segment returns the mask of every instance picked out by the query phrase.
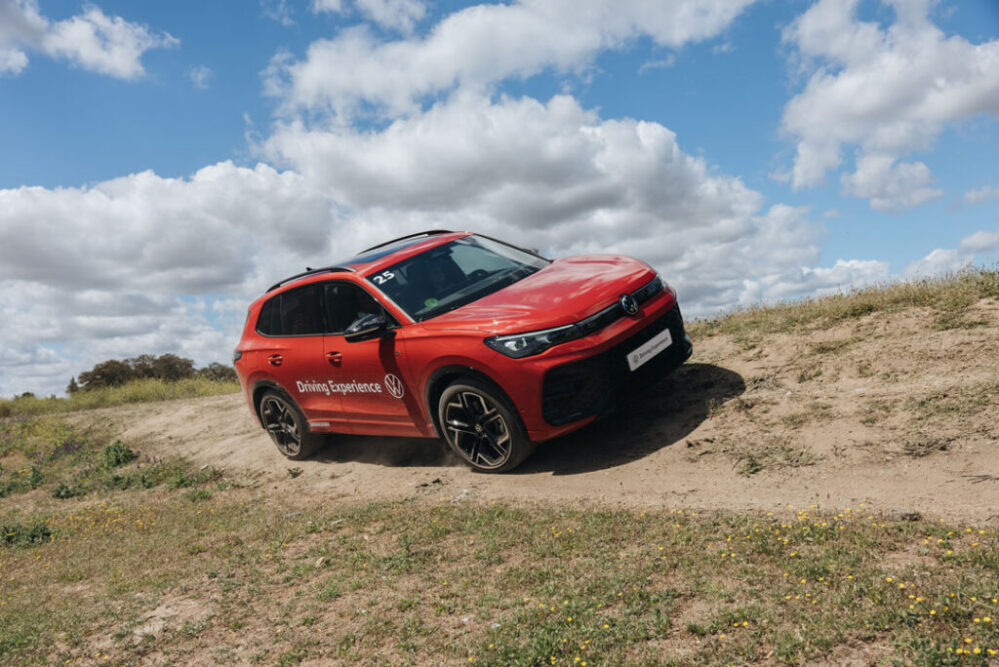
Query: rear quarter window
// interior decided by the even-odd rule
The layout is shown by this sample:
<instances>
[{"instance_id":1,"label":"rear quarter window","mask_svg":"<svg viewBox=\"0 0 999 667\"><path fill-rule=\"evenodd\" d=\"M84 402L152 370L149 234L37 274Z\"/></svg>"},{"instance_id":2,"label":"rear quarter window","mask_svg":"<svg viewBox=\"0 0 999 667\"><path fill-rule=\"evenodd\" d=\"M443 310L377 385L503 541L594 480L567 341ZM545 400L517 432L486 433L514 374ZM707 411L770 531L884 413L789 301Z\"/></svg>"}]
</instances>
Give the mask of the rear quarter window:
<instances>
[{"instance_id":1,"label":"rear quarter window","mask_svg":"<svg viewBox=\"0 0 999 667\"><path fill-rule=\"evenodd\" d=\"M318 335L323 333L324 327L320 299L320 285L308 285L275 295L262 306L256 329L258 333L269 336L285 336Z\"/></svg>"}]
</instances>

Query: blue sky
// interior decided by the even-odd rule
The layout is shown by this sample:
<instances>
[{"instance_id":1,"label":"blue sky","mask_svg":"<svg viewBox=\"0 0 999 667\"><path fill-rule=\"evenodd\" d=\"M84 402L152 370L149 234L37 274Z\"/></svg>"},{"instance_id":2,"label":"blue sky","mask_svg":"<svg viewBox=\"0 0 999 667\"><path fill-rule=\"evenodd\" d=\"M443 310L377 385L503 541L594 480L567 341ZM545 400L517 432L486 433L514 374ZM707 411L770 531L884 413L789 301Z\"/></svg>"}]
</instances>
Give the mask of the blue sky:
<instances>
[{"instance_id":1,"label":"blue sky","mask_svg":"<svg viewBox=\"0 0 999 667\"><path fill-rule=\"evenodd\" d=\"M545 249L551 255L604 251L638 255L679 288L688 312L707 315L765 300L807 297L866 284L996 262L999 237L999 6L991 0L788 1L717 0L466 3L413 0L295 0L232 3L0 0L0 296L1 324L0 393L61 391L71 376L108 357L174 351L204 363L227 359L249 300L281 276L393 235L430 227L473 228Z\"/></svg>"}]
</instances>

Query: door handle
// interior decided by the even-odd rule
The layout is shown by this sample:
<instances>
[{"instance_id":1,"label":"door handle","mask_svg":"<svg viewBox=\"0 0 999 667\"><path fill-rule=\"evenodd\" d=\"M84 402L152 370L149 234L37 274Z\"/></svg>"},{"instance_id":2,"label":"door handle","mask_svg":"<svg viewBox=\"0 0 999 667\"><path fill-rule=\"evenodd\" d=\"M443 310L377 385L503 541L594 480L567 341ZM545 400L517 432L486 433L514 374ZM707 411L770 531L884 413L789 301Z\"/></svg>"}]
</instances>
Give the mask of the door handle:
<instances>
[{"instance_id":1,"label":"door handle","mask_svg":"<svg viewBox=\"0 0 999 667\"><path fill-rule=\"evenodd\" d=\"M342 362L342 357L341 353L333 351L335 352L329 352L325 355L331 364L338 365Z\"/></svg>"},{"instance_id":2,"label":"door handle","mask_svg":"<svg viewBox=\"0 0 999 667\"><path fill-rule=\"evenodd\" d=\"M278 354L271 354L267 359L268 363L274 366L280 366L283 361L282 355Z\"/></svg>"}]
</instances>

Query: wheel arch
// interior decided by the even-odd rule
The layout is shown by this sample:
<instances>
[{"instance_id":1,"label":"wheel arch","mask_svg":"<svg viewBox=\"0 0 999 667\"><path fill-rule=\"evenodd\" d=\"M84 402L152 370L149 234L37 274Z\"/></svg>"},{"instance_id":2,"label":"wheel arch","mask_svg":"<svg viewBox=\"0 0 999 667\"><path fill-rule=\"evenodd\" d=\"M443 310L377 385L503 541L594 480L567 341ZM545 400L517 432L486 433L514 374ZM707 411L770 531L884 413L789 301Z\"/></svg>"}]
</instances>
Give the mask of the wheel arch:
<instances>
[{"instance_id":1,"label":"wheel arch","mask_svg":"<svg viewBox=\"0 0 999 667\"><path fill-rule=\"evenodd\" d=\"M442 434L438 412L438 402L445 389L457 379L465 377L477 380L495 390L507 403L523 428L523 419L516 404L498 382L483 371L472 366L457 364L450 364L437 369L430 376L425 384L424 396L426 405L434 431L439 438Z\"/></svg>"},{"instance_id":2,"label":"wheel arch","mask_svg":"<svg viewBox=\"0 0 999 667\"><path fill-rule=\"evenodd\" d=\"M287 391L277 383L271 380L263 379L257 381L253 384L251 396L253 410L259 424L263 427L262 418L260 412L260 400L264 392L271 390L279 392L285 397L301 412L301 409Z\"/></svg>"}]
</instances>

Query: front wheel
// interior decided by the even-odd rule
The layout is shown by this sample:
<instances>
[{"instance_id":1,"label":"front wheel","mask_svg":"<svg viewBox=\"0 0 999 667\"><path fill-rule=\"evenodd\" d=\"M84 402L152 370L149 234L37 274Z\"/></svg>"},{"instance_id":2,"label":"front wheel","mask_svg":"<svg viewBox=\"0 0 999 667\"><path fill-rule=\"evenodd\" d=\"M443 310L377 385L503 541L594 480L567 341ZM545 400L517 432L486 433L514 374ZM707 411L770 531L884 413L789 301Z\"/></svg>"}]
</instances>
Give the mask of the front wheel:
<instances>
[{"instance_id":1,"label":"front wheel","mask_svg":"<svg viewBox=\"0 0 999 667\"><path fill-rule=\"evenodd\" d=\"M299 460L307 458L317 451L322 444L323 436L309 431L304 415L288 397L275 391L266 391L260 399L259 412L262 424L281 453L290 460Z\"/></svg>"},{"instance_id":2,"label":"front wheel","mask_svg":"<svg viewBox=\"0 0 999 667\"><path fill-rule=\"evenodd\" d=\"M498 390L472 379L460 379L445 389L438 404L438 417L444 439L453 451L464 461L476 470L486 472L505 472L511 470L521 463L534 449L516 413L507 400Z\"/></svg>"}]
</instances>

